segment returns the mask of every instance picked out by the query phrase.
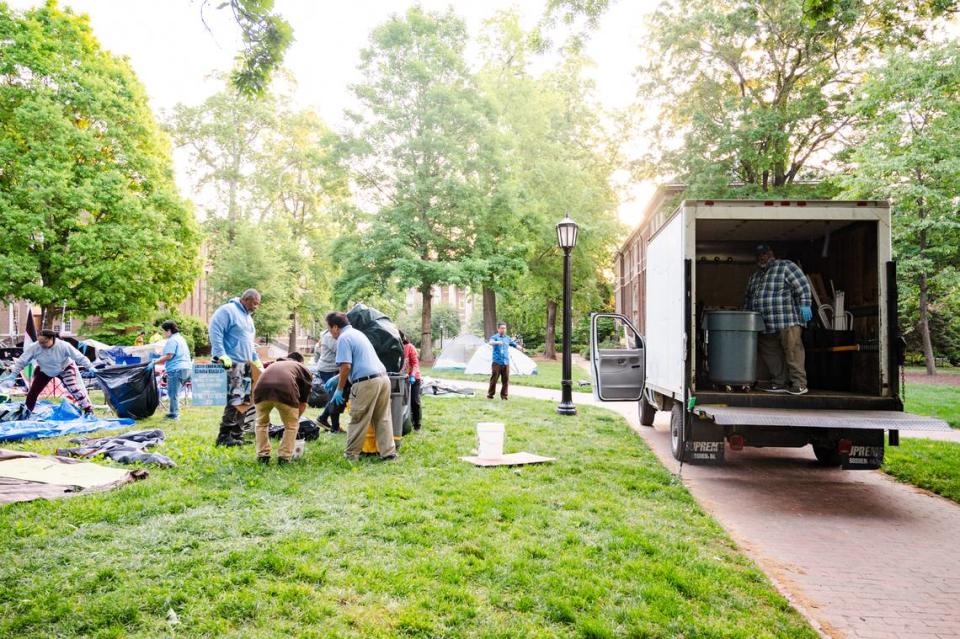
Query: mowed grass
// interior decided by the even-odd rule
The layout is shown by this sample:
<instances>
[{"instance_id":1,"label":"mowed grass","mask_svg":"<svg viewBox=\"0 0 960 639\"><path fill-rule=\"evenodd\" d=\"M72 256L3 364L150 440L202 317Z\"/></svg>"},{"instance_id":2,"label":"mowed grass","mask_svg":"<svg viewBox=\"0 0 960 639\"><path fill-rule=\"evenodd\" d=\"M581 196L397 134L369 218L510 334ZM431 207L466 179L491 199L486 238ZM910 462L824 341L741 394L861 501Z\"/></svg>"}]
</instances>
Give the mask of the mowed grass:
<instances>
[{"instance_id":1,"label":"mowed grass","mask_svg":"<svg viewBox=\"0 0 960 639\"><path fill-rule=\"evenodd\" d=\"M163 426L169 437L162 451L176 460L178 468L152 470L149 479L111 492L0 507L3 553L0 563L0 637L591 637L813 637L817 636L619 418L601 409L582 407L577 418L557 418L550 403L516 398L507 403L458 398L425 398L425 430L405 438L397 463L364 460L353 466L342 459L343 436L329 435L308 444L305 460L286 467L257 465L252 447L225 450L212 447L218 409L187 409L182 422L172 425L153 418L139 426ZM457 459L473 449L475 422L492 420L507 424L507 448L556 456L556 463L529 467L478 469ZM61 441L47 440L23 446L49 452Z\"/></svg>"},{"instance_id":2,"label":"mowed grass","mask_svg":"<svg viewBox=\"0 0 960 639\"><path fill-rule=\"evenodd\" d=\"M960 443L944 441L913 439L901 439L900 446L886 448L883 470L900 480L926 489L960 503Z\"/></svg>"},{"instance_id":3,"label":"mowed grass","mask_svg":"<svg viewBox=\"0 0 960 639\"><path fill-rule=\"evenodd\" d=\"M906 392L905 410L912 413L937 417L947 421L952 428L960 428L960 386L912 383L907 385Z\"/></svg>"},{"instance_id":4,"label":"mowed grass","mask_svg":"<svg viewBox=\"0 0 960 639\"><path fill-rule=\"evenodd\" d=\"M555 361L545 361L537 360L538 373L534 375L511 375L509 385L536 387L557 390L561 390L562 365L559 359ZM443 379L472 381L488 383L490 377L489 373L481 375L466 375L462 371L442 370L435 370L426 367L422 372L426 376ZM574 392L582 390L589 392L589 387L580 388L578 384L580 380L590 381L590 373L574 363L571 377Z\"/></svg>"}]
</instances>

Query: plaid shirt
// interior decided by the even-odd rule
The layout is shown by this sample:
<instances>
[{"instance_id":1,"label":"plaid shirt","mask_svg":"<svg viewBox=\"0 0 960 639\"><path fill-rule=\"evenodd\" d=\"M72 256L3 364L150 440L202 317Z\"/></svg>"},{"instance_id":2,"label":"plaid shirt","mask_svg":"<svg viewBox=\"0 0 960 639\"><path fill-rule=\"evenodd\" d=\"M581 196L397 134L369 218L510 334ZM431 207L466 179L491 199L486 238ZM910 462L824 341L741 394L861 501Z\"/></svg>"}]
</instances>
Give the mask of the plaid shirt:
<instances>
[{"instance_id":1,"label":"plaid shirt","mask_svg":"<svg viewBox=\"0 0 960 639\"><path fill-rule=\"evenodd\" d=\"M774 259L768 263L767 267L757 270L748 281L744 305L744 309L760 312L765 325L764 334L775 333L790 326L803 325L799 313L799 306L810 306L812 302L811 288L806 277L798 266L793 261L782 259Z\"/></svg>"}]
</instances>

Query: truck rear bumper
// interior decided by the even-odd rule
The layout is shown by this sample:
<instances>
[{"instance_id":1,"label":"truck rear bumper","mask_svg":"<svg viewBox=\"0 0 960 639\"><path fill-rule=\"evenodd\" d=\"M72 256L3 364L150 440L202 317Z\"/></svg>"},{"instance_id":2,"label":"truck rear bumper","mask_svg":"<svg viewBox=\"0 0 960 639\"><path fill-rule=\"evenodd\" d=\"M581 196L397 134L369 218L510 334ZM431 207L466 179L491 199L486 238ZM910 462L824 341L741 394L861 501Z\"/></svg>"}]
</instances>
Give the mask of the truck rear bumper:
<instances>
[{"instance_id":1,"label":"truck rear bumper","mask_svg":"<svg viewBox=\"0 0 960 639\"><path fill-rule=\"evenodd\" d=\"M943 420L896 411L870 410L839 410L793 409L738 407L711 405L697 405L693 411L696 416L722 426L823 428L940 431L951 431L949 425Z\"/></svg>"}]
</instances>

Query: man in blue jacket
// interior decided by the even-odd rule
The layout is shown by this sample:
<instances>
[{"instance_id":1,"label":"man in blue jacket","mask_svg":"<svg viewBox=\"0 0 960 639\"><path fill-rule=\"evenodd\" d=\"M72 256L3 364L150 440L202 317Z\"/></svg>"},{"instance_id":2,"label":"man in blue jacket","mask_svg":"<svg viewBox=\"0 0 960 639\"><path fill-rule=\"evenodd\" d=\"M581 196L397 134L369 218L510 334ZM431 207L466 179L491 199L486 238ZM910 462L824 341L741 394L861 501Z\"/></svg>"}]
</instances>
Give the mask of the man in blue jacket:
<instances>
[{"instance_id":1,"label":"man in blue jacket","mask_svg":"<svg viewBox=\"0 0 960 639\"><path fill-rule=\"evenodd\" d=\"M263 365L255 350L256 332L252 316L261 302L261 296L256 289L248 289L238 298L234 298L214 311L209 327L212 360L222 364L227 371L227 399L220 425L216 446L237 446L243 444L243 432L244 414L250 408L251 385L251 370L253 366L262 371Z\"/></svg>"},{"instance_id":2,"label":"man in blue jacket","mask_svg":"<svg viewBox=\"0 0 960 639\"><path fill-rule=\"evenodd\" d=\"M496 392L496 386L498 378L502 380L500 395L502 400L508 400L508 390L510 365L509 348L516 348L522 350L519 346L510 336L506 335L506 323L501 321L497 326L498 332L487 341L492 347L492 357L491 374L487 396L488 400L493 398Z\"/></svg>"}]
</instances>

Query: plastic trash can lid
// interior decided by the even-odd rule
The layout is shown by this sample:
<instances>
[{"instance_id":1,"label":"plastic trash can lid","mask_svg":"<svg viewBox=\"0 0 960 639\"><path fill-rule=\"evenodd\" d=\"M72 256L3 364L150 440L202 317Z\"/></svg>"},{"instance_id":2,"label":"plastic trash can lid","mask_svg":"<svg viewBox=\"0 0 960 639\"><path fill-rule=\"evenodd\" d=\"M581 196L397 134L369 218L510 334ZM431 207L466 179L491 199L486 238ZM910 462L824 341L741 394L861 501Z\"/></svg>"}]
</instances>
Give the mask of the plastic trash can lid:
<instances>
[{"instance_id":1,"label":"plastic trash can lid","mask_svg":"<svg viewBox=\"0 0 960 639\"><path fill-rule=\"evenodd\" d=\"M764 329L764 324L760 314L752 311L710 311L706 313L706 326L707 330L718 331L731 331L762 332Z\"/></svg>"}]
</instances>

